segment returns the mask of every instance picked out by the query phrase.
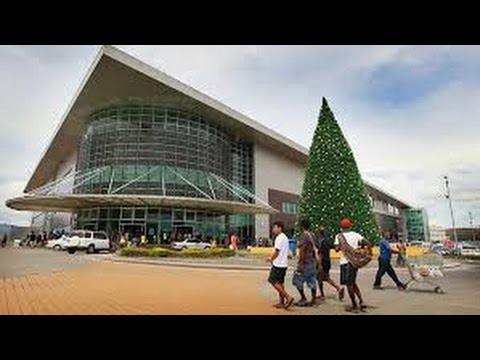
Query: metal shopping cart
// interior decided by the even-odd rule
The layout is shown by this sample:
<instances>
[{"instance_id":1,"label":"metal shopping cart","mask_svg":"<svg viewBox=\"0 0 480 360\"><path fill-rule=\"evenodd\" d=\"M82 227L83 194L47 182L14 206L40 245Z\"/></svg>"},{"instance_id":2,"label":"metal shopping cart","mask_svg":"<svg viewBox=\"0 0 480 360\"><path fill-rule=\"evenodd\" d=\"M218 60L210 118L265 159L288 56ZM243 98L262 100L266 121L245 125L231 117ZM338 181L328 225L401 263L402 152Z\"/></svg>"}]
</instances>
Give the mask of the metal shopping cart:
<instances>
[{"instance_id":1,"label":"metal shopping cart","mask_svg":"<svg viewBox=\"0 0 480 360\"><path fill-rule=\"evenodd\" d=\"M439 282L443 282L444 275L443 272L443 259L442 255L434 251L414 258L408 258L406 262L407 268L412 279L406 283L407 289L414 283L426 283L434 287L434 292L440 294L444 292Z\"/></svg>"}]
</instances>

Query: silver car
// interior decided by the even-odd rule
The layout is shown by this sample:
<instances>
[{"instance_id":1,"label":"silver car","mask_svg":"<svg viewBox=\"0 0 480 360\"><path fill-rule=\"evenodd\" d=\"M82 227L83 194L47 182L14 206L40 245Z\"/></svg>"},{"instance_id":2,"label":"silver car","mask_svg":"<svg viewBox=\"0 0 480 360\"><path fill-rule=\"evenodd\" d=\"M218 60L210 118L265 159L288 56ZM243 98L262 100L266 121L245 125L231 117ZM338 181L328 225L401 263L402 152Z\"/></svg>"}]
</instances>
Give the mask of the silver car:
<instances>
[{"instance_id":1,"label":"silver car","mask_svg":"<svg viewBox=\"0 0 480 360\"><path fill-rule=\"evenodd\" d=\"M177 250L190 249L198 249L203 250L211 248L211 244L195 238L187 238L186 240L178 242L173 242L172 244L172 248Z\"/></svg>"}]
</instances>

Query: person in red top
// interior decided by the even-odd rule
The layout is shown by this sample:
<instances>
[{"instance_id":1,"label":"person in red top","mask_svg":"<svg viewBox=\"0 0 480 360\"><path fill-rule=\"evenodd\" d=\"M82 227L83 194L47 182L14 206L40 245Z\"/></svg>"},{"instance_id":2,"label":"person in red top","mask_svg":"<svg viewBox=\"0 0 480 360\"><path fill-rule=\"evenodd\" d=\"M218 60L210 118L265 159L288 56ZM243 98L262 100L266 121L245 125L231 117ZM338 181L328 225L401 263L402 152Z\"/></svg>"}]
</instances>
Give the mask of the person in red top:
<instances>
[{"instance_id":1,"label":"person in red top","mask_svg":"<svg viewBox=\"0 0 480 360\"><path fill-rule=\"evenodd\" d=\"M239 250L238 249L238 238L236 234L236 233L233 232L230 236L229 244L229 248L235 251Z\"/></svg>"}]
</instances>

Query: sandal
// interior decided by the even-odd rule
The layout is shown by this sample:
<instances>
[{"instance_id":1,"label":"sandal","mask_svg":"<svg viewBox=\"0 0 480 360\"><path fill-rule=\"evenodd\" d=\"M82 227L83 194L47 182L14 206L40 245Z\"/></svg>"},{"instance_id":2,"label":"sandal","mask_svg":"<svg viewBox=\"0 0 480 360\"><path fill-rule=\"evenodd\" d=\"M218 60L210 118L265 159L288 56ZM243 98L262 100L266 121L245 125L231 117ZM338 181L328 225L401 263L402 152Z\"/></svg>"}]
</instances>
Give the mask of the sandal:
<instances>
[{"instance_id":1,"label":"sandal","mask_svg":"<svg viewBox=\"0 0 480 360\"><path fill-rule=\"evenodd\" d=\"M280 309L286 308L285 307L285 305L283 304L276 304L272 306L275 308Z\"/></svg>"},{"instance_id":2,"label":"sandal","mask_svg":"<svg viewBox=\"0 0 480 360\"><path fill-rule=\"evenodd\" d=\"M345 308L346 313L347 312L358 313L359 311L358 307L349 306Z\"/></svg>"},{"instance_id":3,"label":"sandal","mask_svg":"<svg viewBox=\"0 0 480 360\"><path fill-rule=\"evenodd\" d=\"M307 301L303 300L303 301L296 302L294 305L298 307L306 307L307 305Z\"/></svg>"},{"instance_id":4,"label":"sandal","mask_svg":"<svg viewBox=\"0 0 480 360\"><path fill-rule=\"evenodd\" d=\"M284 308L287 309L293 304L294 300L293 296L286 304Z\"/></svg>"}]
</instances>

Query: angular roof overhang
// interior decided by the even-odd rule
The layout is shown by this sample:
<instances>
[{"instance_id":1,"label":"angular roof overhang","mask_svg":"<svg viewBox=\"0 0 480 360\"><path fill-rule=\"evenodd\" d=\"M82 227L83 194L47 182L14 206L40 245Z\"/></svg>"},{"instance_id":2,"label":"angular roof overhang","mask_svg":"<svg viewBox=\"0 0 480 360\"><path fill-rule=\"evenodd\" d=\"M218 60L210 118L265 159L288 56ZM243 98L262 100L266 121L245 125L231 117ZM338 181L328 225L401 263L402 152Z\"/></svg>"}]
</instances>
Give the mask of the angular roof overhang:
<instances>
[{"instance_id":1,"label":"angular roof overhang","mask_svg":"<svg viewBox=\"0 0 480 360\"><path fill-rule=\"evenodd\" d=\"M302 164L306 163L308 156L308 149L204 94L116 48L111 46L103 46L98 53L49 143L24 190L27 193L51 181L67 155L75 151L85 131L86 120L91 113L109 106L132 104L156 105L175 108L175 107L196 112L202 115L210 121L215 122L227 132L267 147L284 156ZM376 192L391 199L392 203L402 208L410 208L411 206L366 181L365 183L369 191Z\"/></svg>"},{"instance_id":2,"label":"angular roof overhang","mask_svg":"<svg viewBox=\"0 0 480 360\"><path fill-rule=\"evenodd\" d=\"M112 46L102 46L54 134L52 139L23 191L28 192L43 185L52 179L65 156L75 151L85 131L86 120L91 113L109 106L132 104L157 105L193 111L216 123L229 133L244 139L272 148L295 161L305 163L307 158L308 150L285 137L206 95Z\"/></svg>"},{"instance_id":3,"label":"angular roof overhang","mask_svg":"<svg viewBox=\"0 0 480 360\"><path fill-rule=\"evenodd\" d=\"M399 199L395 196L381 189L375 185L371 183L364 180L365 181L363 181L369 193L376 196L384 199L391 203L393 205L401 209L409 209L413 207L409 204Z\"/></svg>"}]
</instances>

